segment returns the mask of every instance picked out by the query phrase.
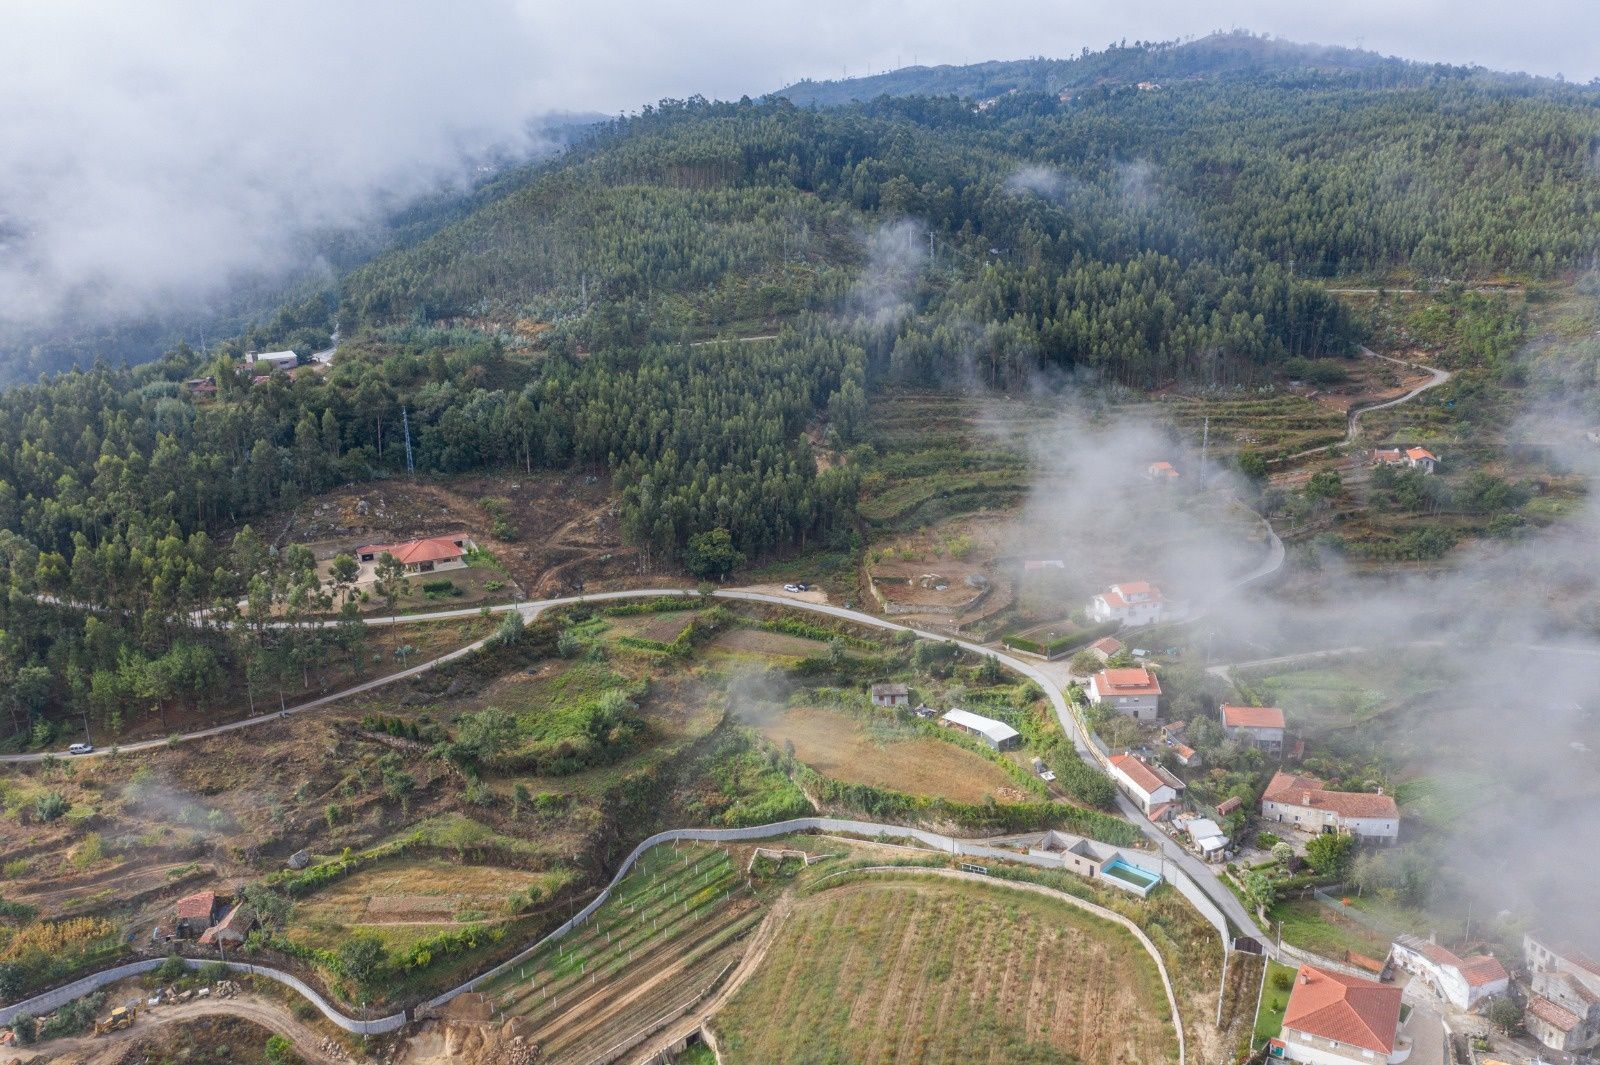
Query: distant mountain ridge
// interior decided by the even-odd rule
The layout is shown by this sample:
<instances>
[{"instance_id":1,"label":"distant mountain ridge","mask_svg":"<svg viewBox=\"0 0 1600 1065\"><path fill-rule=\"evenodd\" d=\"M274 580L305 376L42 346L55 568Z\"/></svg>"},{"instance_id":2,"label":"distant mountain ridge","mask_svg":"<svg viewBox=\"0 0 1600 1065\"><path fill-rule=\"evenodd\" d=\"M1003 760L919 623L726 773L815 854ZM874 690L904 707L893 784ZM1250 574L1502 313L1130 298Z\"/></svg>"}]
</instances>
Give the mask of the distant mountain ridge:
<instances>
[{"instance_id":1,"label":"distant mountain ridge","mask_svg":"<svg viewBox=\"0 0 1600 1065\"><path fill-rule=\"evenodd\" d=\"M1057 94L1100 88L1131 88L1142 82L1159 85L1189 80L1236 77L1346 76L1370 87L1438 79L1482 78L1506 82L1558 86L1558 82L1524 75L1496 73L1477 67L1419 62L1353 48L1300 43L1239 31L1214 34L1197 40L1117 44L1097 53L1086 48L1078 56L1064 59L1038 58L959 65L911 66L872 76L840 80L803 80L769 94L803 106L836 106L888 96L954 96L982 101L1016 91Z\"/></svg>"}]
</instances>

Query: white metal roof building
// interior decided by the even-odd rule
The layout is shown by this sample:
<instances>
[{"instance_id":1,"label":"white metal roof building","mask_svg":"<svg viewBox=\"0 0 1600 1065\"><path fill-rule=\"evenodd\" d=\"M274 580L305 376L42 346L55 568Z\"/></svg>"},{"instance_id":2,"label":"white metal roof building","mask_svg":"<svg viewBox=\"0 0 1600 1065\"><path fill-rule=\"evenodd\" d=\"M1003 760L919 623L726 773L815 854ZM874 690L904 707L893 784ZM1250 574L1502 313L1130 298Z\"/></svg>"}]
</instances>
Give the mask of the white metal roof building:
<instances>
[{"instance_id":1,"label":"white metal roof building","mask_svg":"<svg viewBox=\"0 0 1600 1065\"><path fill-rule=\"evenodd\" d=\"M1187 831L1196 846L1207 856L1220 852L1229 844L1229 838L1214 821L1206 818L1193 818L1186 823Z\"/></svg>"},{"instance_id":2,"label":"white metal roof building","mask_svg":"<svg viewBox=\"0 0 1600 1065\"><path fill-rule=\"evenodd\" d=\"M1002 750L1017 746L1020 742L1020 735L1017 730L1002 722L957 708L946 712L940 719L945 725L958 728L978 736L996 750Z\"/></svg>"},{"instance_id":3,"label":"white metal roof building","mask_svg":"<svg viewBox=\"0 0 1600 1065\"><path fill-rule=\"evenodd\" d=\"M295 367L298 362L298 357L293 350L273 352L255 352L247 353L246 359L248 364L254 365L264 363L269 365L276 369L289 369Z\"/></svg>"}]
</instances>

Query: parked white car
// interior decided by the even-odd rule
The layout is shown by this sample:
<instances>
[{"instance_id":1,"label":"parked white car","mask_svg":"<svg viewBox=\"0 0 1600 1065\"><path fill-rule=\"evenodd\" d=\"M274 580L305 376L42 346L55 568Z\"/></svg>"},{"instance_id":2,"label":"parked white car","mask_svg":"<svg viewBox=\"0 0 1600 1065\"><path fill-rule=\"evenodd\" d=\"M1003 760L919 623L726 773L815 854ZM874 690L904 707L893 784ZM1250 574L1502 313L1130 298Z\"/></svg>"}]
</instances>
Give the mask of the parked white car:
<instances>
[{"instance_id":1,"label":"parked white car","mask_svg":"<svg viewBox=\"0 0 1600 1065\"><path fill-rule=\"evenodd\" d=\"M80 742L69 745L67 753L71 755L83 755L91 753L95 750L93 743Z\"/></svg>"}]
</instances>

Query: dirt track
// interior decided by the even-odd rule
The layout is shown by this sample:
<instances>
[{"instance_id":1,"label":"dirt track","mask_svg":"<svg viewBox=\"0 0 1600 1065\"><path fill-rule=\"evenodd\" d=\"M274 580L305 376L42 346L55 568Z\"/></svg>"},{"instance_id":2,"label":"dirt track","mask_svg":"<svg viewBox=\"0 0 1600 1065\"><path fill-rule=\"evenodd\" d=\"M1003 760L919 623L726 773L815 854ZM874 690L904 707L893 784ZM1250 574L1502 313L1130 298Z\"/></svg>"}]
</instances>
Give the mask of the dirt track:
<instances>
[{"instance_id":1,"label":"dirt track","mask_svg":"<svg viewBox=\"0 0 1600 1065\"><path fill-rule=\"evenodd\" d=\"M285 1006L277 1002L253 996L244 995L230 999L210 1000L157 1008L141 1014L131 1028L105 1036L82 1036L54 1041L39 1047L33 1057L20 1057L23 1061L60 1063L64 1065L118 1065L131 1045L158 1028L206 1016L226 1015L243 1019L289 1039L302 1059L314 1065L343 1065L352 1059L327 1054L322 1050L327 1038L293 1017ZM27 1051L14 1051L20 1055Z\"/></svg>"}]
</instances>

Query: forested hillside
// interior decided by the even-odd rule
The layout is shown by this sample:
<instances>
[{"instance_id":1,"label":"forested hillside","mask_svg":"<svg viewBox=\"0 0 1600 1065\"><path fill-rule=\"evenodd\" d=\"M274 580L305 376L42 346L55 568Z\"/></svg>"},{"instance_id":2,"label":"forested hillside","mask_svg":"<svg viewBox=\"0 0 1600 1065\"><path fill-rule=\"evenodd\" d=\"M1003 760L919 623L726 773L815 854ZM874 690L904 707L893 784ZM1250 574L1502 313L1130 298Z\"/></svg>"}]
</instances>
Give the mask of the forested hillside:
<instances>
[{"instance_id":1,"label":"forested hillside","mask_svg":"<svg viewBox=\"0 0 1600 1065\"><path fill-rule=\"evenodd\" d=\"M159 661L181 674L201 646L220 663L231 653L226 639L171 620L183 610L255 592L287 601L307 595L304 560L229 553L217 534L339 483L404 472L403 408L424 474L494 467L611 470L619 488L622 527L654 564L678 565L694 537L720 530L748 558L819 541L846 547L855 535L855 473L849 462L821 471L805 431L841 454L859 441L871 390L886 382L1018 387L1044 366L1141 390L1177 381L1251 385L1271 379L1291 357L1350 355L1362 328L1313 278L1351 275L1551 278L1591 258L1597 195L1589 164L1600 118L1588 92L1463 77L1277 64L1261 74L1182 80L1156 91L1014 92L982 110L953 97L893 99L817 111L784 101L670 102L605 127L554 163L518 174L472 213L265 321L247 341L261 347L327 331L336 315L347 338L332 369L255 383L234 361L244 337L132 370L99 368L0 394L0 555L12 593L0 608L0 681L17 722L49 705L77 710L161 688ZM103 602L110 611L88 618L41 606L38 595ZM211 374L218 397L198 401L181 382ZM42 670L70 681L53 689L12 682ZM1142 71L1118 52L1094 59L1098 70Z\"/></svg>"}]
</instances>

